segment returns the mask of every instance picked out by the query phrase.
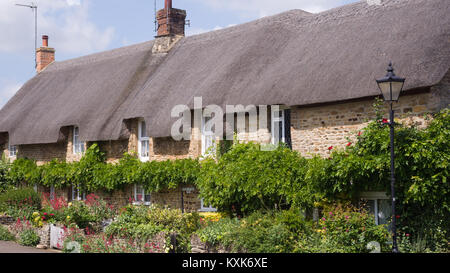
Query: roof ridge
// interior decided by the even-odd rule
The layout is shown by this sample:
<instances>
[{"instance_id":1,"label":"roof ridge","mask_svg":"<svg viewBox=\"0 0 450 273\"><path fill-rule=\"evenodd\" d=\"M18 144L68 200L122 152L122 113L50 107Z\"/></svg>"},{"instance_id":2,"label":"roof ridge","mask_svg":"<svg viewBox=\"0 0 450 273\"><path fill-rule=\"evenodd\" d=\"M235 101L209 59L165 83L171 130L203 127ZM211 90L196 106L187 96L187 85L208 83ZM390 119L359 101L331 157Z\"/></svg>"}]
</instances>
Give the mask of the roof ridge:
<instances>
[{"instance_id":1,"label":"roof ridge","mask_svg":"<svg viewBox=\"0 0 450 273\"><path fill-rule=\"evenodd\" d=\"M45 71L62 70L71 67L83 65L103 61L128 55L133 54L137 52L148 50L152 48L154 40L143 42L135 44L113 49L99 52L66 60L60 61L56 61L49 65Z\"/></svg>"}]
</instances>

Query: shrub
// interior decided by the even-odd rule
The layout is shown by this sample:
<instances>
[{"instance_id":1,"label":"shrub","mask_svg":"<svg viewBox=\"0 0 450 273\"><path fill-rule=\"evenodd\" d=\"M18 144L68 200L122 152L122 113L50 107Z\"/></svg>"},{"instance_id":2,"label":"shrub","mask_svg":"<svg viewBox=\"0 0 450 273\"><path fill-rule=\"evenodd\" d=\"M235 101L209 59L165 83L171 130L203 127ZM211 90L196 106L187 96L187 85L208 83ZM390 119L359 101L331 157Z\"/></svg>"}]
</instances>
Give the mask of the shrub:
<instances>
[{"instance_id":1,"label":"shrub","mask_svg":"<svg viewBox=\"0 0 450 273\"><path fill-rule=\"evenodd\" d=\"M30 246L34 247L38 245L40 241L40 238L38 234L32 229L26 229L20 233L19 236L19 244L23 245L24 246Z\"/></svg>"},{"instance_id":2,"label":"shrub","mask_svg":"<svg viewBox=\"0 0 450 273\"><path fill-rule=\"evenodd\" d=\"M11 234L7 228L2 225L0 225L0 241L14 241L15 239L14 235Z\"/></svg>"},{"instance_id":3,"label":"shrub","mask_svg":"<svg viewBox=\"0 0 450 273\"><path fill-rule=\"evenodd\" d=\"M190 235L199 228L199 217L198 213L187 213L183 214L180 210L163 208L162 207L153 205L148 207L144 206L134 206L130 205L121 209L121 213L119 216L111 225L106 228L106 234L109 236L116 236L122 238L127 238L135 240L145 241L151 239L158 233L162 231L166 232L167 237L171 233L177 233L177 251L181 252L185 252L189 251Z\"/></svg>"},{"instance_id":4,"label":"shrub","mask_svg":"<svg viewBox=\"0 0 450 273\"><path fill-rule=\"evenodd\" d=\"M202 166L197 183L200 189L201 198L220 210L232 214L244 215L260 209L288 208L294 199L298 199L295 195L299 196L296 191L306 192L310 189L304 182L303 178L307 161L296 152L281 146L273 151L262 151L259 144L235 144L229 152L221 156L219 160L207 159L202 162ZM308 204L310 200L301 200ZM314 196L311 194L304 194L304 196Z\"/></svg>"},{"instance_id":5,"label":"shrub","mask_svg":"<svg viewBox=\"0 0 450 273\"><path fill-rule=\"evenodd\" d=\"M11 164L6 158L4 154L0 160L0 194L8 190L12 189L14 185L14 181L10 178L9 173L9 171Z\"/></svg>"},{"instance_id":6,"label":"shrub","mask_svg":"<svg viewBox=\"0 0 450 273\"><path fill-rule=\"evenodd\" d=\"M31 219L31 215L35 210L39 210L41 207L41 199L39 194L35 192L33 188L22 188L18 189L12 189L0 195L0 210L7 212L10 216L15 217L26 217L27 219Z\"/></svg>"},{"instance_id":7,"label":"shrub","mask_svg":"<svg viewBox=\"0 0 450 273\"><path fill-rule=\"evenodd\" d=\"M200 239L213 245L221 245L229 248L235 252L264 253L282 253L293 252L296 241L300 233L306 232L307 224L299 212L295 210L289 211L276 211L256 212L247 217L240 220L236 219L224 218L216 222L210 222L203 228L197 232Z\"/></svg>"},{"instance_id":8,"label":"shrub","mask_svg":"<svg viewBox=\"0 0 450 273\"><path fill-rule=\"evenodd\" d=\"M303 236L298 245L295 251L300 252L325 253L363 253L372 251L366 246L371 242L376 242L380 244L382 251L388 251L388 241L390 237L389 233L385 225L376 225L374 221L373 216L364 211L359 210L350 205L337 205L324 209L324 215L313 227L314 231L307 236Z\"/></svg>"},{"instance_id":9,"label":"shrub","mask_svg":"<svg viewBox=\"0 0 450 273\"><path fill-rule=\"evenodd\" d=\"M212 245L225 244L229 244L225 242L225 238L228 238L227 234L239 226L239 220L235 218L233 219L227 218L223 218L216 222L212 222L207 225L196 233L203 242L207 242Z\"/></svg>"}]
</instances>

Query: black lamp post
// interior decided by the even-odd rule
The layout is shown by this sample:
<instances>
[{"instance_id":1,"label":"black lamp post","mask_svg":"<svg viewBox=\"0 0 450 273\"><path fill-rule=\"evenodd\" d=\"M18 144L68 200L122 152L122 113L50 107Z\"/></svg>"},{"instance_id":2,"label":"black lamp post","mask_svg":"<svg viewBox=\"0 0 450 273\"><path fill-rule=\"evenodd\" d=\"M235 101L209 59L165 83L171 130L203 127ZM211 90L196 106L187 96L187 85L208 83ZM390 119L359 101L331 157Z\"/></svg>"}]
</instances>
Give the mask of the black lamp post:
<instances>
[{"instance_id":1,"label":"black lamp post","mask_svg":"<svg viewBox=\"0 0 450 273\"><path fill-rule=\"evenodd\" d=\"M399 96L403 88L405 82L404 78L397 77L394 73L394 70L391 63L390 63L387 70L387 75L383 78L376 81L386 102L390 103L390 119L389 123L390 129L390 140L391 162L391 185L392 207L392 222L393 244L393 252L398 253L397 239L396 230L396 218L395 205L396 201L395 192L395 168L394 161L395 157L394 146L394 116L393 103L398 102Z\"/></svg>"}]
</instances>

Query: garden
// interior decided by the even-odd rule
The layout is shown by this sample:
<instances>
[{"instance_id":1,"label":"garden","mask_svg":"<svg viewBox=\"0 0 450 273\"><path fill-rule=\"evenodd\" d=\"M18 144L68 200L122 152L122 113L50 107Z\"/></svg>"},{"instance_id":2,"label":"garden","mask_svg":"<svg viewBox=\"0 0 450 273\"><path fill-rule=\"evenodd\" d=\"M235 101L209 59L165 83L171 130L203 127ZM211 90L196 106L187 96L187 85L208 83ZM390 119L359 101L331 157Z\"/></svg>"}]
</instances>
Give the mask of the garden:
<instances>
[{"instance_id":1,"label":"garden","mask_svg":"<svg viewBox=\"0 0 450 273\"><path fill-rule=\"evenodd\" d=\"M340 150L330 147L329 158L316 157L306 158L282 145L271 151L262 151L259 144L236 142L225 151L221 148L215 159L140 162L134 155L127 154L116 164L106 164L104 154L95 143L90 147L81 161L73 163L53 161L41 167L29 159L18 159L12 163L2 160L0 164L0 213L15 220L13 224L0 226L0 240L15 240L21 244L36 246L42 238L38 231L48 226L56 226L63 230L59 247L67 252L77 251L85 253L226 252L267 253L343 253L388 252L392 249L389 222L377 225L373 215L360 199L361 193L373 191L390 193L390 177L389 128L386 121L380 115L363 130L355 133L353 141L349 139L347 147ZM430 117L429 125L424 130L396 122L396 154L397 230L399 237L399 251L404 252L449 252L450 212L449 202L450 110L446 109ZM174 189L181 185L195 185L204 201L218 209L218 213L183 213L179 210L155 205L147 206L135 206L131 203L123 207L116 207L94 194L89 194L85 200L72 202L36 193L32 187L36 185L60 188L73 184L87 193L99 190L114 191L133 184L141 184L148 192L157 192L164 189Z\"/></svg>"}]
</instances>

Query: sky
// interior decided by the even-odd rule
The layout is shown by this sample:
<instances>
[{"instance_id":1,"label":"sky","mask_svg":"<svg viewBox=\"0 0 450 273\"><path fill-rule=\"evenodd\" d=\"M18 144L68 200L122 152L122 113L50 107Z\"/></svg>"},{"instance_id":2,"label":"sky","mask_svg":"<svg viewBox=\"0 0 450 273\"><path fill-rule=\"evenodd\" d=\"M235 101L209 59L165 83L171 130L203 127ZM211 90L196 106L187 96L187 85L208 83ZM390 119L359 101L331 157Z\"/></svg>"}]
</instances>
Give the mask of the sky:
<instances>
[{"instance_id":1,"label":"sky","mask_svg":"<svg viewBox=\"0 0 450 273\"><path fill-rule=\"evenodd\" d=\"M31 8L21 7L14 5L35 3L38 7L38 47L42 44L42 35L49 35L49 46L56 48L56 60L61 61L154 39L155 34L154 19L155 0L0 0L0 68L0 109L18 91L23 84L35 75L34 50L34 16ZM173 7L187 10L187 18L191 25L185 29L188 36L232 26L293 9L301 9L315 13L358 1L356 0L173 0ZM156 0L157 9L163 8L165 0Z\"/></svg>"}]
</instances>

